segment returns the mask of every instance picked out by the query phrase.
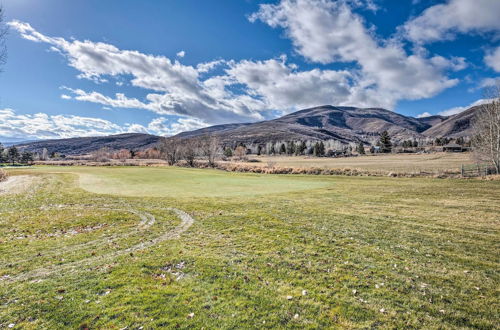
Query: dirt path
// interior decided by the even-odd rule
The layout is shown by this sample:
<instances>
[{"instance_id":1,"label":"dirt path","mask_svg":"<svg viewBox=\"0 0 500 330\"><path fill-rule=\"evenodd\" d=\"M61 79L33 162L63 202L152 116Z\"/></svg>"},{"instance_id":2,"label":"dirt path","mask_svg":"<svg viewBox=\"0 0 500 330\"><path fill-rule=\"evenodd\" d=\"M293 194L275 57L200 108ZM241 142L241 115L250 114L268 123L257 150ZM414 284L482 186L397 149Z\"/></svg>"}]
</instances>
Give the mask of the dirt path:
<instances>
[{"instance_id":1,"label":"dirt path","mask_svg":"<svg viewBox=\"0 0 500 330\"><path fill-rule=\"evenodd\" d=\"M5 283L32 280L36 280L58 273L63 274L74 271L77 267L80 271L84 267L99 264L120 256L128 254L148 248L167 240L176 239L194 223L194 219L190 215L183 211L175 208L168 208L164 210L172 211L180 218L181 222L179 225L172 230L165 233L158 237L143 242L128 248L103 255L91 257L65 264L49 266L51 267L40 268L17 275L13 276L6 276L0 279L0 284ZM155 217L149 214L147 216L149 225L155 222ZM144 221L144 219L141 215L140 219Z\"/></svg>"},{"instance_id":2,"label":"dirt path","mask_svg":"<svg viewBox=\"0 0 500 330\"><path fill-rule=\"evenodd\" d=\"M0 182L0 195L13 194L22 193L28 190L29 187L33 184L34 180L34 176L26 175L19 175L17 176L9 176L6 181Z\"/></svg>"}]
</instances>

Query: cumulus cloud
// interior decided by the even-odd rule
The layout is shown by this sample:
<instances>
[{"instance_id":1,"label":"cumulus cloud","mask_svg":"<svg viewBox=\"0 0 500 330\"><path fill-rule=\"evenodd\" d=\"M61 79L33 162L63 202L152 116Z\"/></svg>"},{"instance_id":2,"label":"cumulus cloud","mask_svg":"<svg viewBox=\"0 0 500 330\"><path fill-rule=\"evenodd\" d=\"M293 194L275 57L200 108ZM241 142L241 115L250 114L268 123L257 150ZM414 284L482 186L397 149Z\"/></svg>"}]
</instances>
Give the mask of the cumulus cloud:
<instances>
[{"instance_id":1,"label":"cumulus cloud","mask_svg":"<svg viewBox=\"0 0 500 330\"><path fill-rule=\"evenodd\" d=\"M180 51L177 53L176 54L177 57L182 58L185 56L186 52L183 50L181 51Z\"/></svg>"},{"instance_id":2,"label":"cumulus cloud","mask_svg":"<svg viewBox=\"0 0 500 330\"><path fill-rule=\"evenodd\" d=\"M373 30L367 27L362 17L353 12L348 1L308 0L282 0L277 4L261 4L259 10L248 18L253 22L259 20L274 28L283 28L293 44L296 51L310 61L326 64L337 62L358 64L356 84L358 96L351 99L352 102L362 102L368 95L379 101L373 106L384 106L392 108L399 99L418 99L431 97L445 89L457 84L458 80L448 78L444 73L449 70L459 70L465 67L464 58L447 59L440 56L426 57L420 54L408 54L396 40L381 40L374 35Z\"/></svg>"},{"instance_id":3,"label":"cumulus cloud","mask_svg":"<svg viewBox=\"0 0 500 330\"><path fill-rule=\"evenodd\" d=\"M424 118L432 116L433 115L428 112L424 112L424 113L417 115L416 118Z\"/></svg>"},{"instance_id":4,"label":"cumulus cloud","mask_svg":"<svg viewBox=\"0 0 500 330\"><path fill-rule=\"evenodd\" d=\"M49 115L45 113L27 114L18 114L12 109L0 109L0 137L7 137L10 139L48 139L93 136L103 136L112 134L129 133L146 133L167 136L177 134L184 131L201 128L208 126L203 121L191 118L183 118L169 119L162 117L155 118L146 127L136 123L121 125L100 118L86 117L70 115Z\"/></svg>"},{"instance_id":5,"label":"cumulus cloud","mask_svg":"<svg viewBox=\"0 0 500 330\"><path fill-rule=\"evenodd\" d=\"M484 60L486 64L497 72L500 72L500 47L497 47L495 50L489 53L485 56Z\"/></svg>"},{"instance_id":6,"label":"cumulus cloud","mask_svg":"<svg viewBox=\"0 0 500 330\"><path fill-rule=\"evenodd\" d=\"M79 72L78 77L100 83L115 79L118 88L122 83L148 91L143 98L129 97L123 93L105 95L97 91L64 87L69 93L64 96L77 101L97 103L106 107L140 109L151 111L162 116L174 115L183 117L182 127L190 127L187 121L209 124L263 120L277 111L286 112L323 104L382 107L392 109L400 99L414 100L431 97L443 90L457 84L458 80L448 78L446 72L463 69L466 65L463 58L448 59L440 56L425 56L421 54L408 54L397 41L379 39L361 17L353 12L354 7L370 10L377 10L375 2L368 0L345 0L341 1L317 0L283 0L277 4L265 4L249 18L253 21L260 20L271 26L284 29L298 52L310 61L324 64L341 62L354 67L348 71L316 68L309 70L301 70L284 56L260 61L246 60L236 61L220 59L189 66L163 56L151 55L132 50L123 50L106 43L45 36L27 23L15 21L9 23L24 39L47 44L49 48L65 57L69 65Z\"/></svg>"},{"instance_id":7,"label":"cumulus cloud","mask_svg":"<svg viewBox=\"0 0 500 330\"><path fill-rule=\"evenodd\" d=\"M75 100L94 102L115 107L122 107L141 108L163 114L173 113L185 116L189 116L212 122L231 121L245 121L262 119L260 112L266 109L247 106L238 102L234 102L232 93L226 92L223 99L217 99L213 97L214 91L200 79L200 73L206 72L216 66L219 62L205 63L198 68L181 64L166 57L150 55L131 50L122 50L110 44L99 42L73 40L69 41L59 37L49 37L35 30L30 24L18 21L12 21L7 24L19 32L24 39L49 44L51 49L55 50L67 58L68 64L80 72L78 77L98 82L105 82L109 76L118 79L129 76L133 77L130 81L130 85L155 92L147 95L147 100L143 101L126 97L122 94L118 94L113 98L92 91L86 92L76 89L72 90L77 94Z\"/></svg>"},{"instance_id":8,"label":"cumulus cloud","mask_svg":"<svg viewBox=\"0 0 500 330\"><path fill-rule=\"evenodd\" d=\"M123 128L109 121L103 119L77 116L71 115L67 116L63 115L49 115L44 113L28 114L17 114L13 109L0 109L0 136L6 136L10 138L17 138L28 139L35 138L39 139L62 138L66 138L80 136L95 136L112 134L122 132Z\"/></svg>"},{"instance_id":9,"label":"cumulus cloud","mask_svg":"<svg viewBox=\"0 0 500 330\"><path fill-rule=\"evenodd\" d=\"M432 6L428 8L420 15L410 20L404 25L403 30L408 39L418 43L422 43L454 39L457 33L484 33L491 32L498 36L500 32L500 21L499 17L500 9L500 1L494 0L449 0L445 3Z\"/></svg>"}]
</instances>

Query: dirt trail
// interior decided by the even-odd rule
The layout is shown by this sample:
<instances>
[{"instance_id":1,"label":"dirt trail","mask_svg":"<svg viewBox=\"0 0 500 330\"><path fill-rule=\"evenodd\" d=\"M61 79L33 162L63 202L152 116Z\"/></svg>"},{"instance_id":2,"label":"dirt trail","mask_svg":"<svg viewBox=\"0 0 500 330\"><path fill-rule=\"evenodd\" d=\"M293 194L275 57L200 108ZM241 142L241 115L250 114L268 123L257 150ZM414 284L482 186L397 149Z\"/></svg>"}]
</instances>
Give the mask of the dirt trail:
<instances>
[{"instance_id":1,"label":"dirt trail","mask_svg":"<svg viewBox=\"0 0 500 330\"><path fill-rule=\"evenodd\" d=\"M164 241L178 238L184 232L194 223L194 219L190 215L183 211L175 208L168 208L164 210L173 211L181 219L181 223L172 230L165 233L158 237L143 242L128 248L103 255L91 257L61 265L54 265L49 267L36 269L28 272L13 276L6 276L0 279L0 284L5 283L32 280L36 280L58 273L62 274L73 271L76 268L81 269L81 268L109 261L111 259L145 249L151 247ZM152 215L148 214L150 224L154 223L155 219Z\"/></svg>"},{"instance_id":2,"label":"dirt trail","mask_svg":"<svg viewBox=\"0 0 500 330\"><path fill-rule=\"evenodd\" d=\"M23 193L33 184L34 180L34 176L28 175L20 175L16 176L9 176L6 181L0 182L0 195Z\"/></svg>"}]
</instances>

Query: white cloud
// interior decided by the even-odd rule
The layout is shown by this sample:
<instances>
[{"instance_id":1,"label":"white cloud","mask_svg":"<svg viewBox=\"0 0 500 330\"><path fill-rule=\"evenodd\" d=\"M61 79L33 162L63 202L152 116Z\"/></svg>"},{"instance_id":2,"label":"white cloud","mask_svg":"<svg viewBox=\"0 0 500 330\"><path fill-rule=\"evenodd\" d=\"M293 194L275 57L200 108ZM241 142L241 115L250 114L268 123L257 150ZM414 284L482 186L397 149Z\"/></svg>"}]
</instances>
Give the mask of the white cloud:
<instances>
[{"instance_id":1,"label":"white cloud","mask_svg":"<svg viewBox=\"0 0 500 330\"><path fill-rule=\"evenodd\" d=\"M13 109L0 109L0 136L5 136L11 138L18 138L27 139L36 138L40 139L61 138L66 138L80 136L92 136L105 135L117 133L122 131L121 127L104 119L69 115L70 116L60 115L49 115L44 113L28 114L17 114Z\"/></svg>"},{"instance_id":2,"label":"white cloud","mask_svg":"<svg viewBox=\"0 0 500 330\"><path fill-rule=\"evenodd\" d=\"M114 46L106 43L74 40L69 41L62 38L48 37L38 32L27 23L12 20L9 25L21 33L22 37L28 40L46 43L68 59L68 64L80 72L78 77L88 79L97 82L107 81L106 77L112 77L118 79L124 79L131 76L130 85L155 92L159 94L148 94L147 100L143 101L127 97L122 94L116 94L115 98L105 96L97 92L87 92L77 89L72 90L77 94L75 100L94 102L115 107L123 107L140 108L157 112L161 114L174 113L184 116L196 117L210 122L233 121L245 121L263 119L259 111L267 109L249 107L237 102L233 102L233 93L226 93L227 99L215 99L211 96L213 92L204 84L199 75L214 67L218 62L206 63L200 67L200 71L194 67L184 65L177 61L173 61L166 57L149 55L131 50L121 50ZM242 108L233 108L238 105Z\"/></svg>"},{"instance_id":3,"label":"white cloud","mask_svg":"<svg viewBox=\"0 0 500 330\"><path fill-rule=\"evenodd\" d=\"M428 112L424 112L424 113L417 115L416 118L423 118L432 116L433 115Z\"/></svg>"},{"instance_id":4,"label":"white cloud","mask_svg":"<svg viewBox=\"0 0 500 330\"><path fill-rule=\"evenodd\" d=\"M170 119L163 117L159 117L151 121L146 127L142 125L135 123L126 124L122 126L101 118L85 117L70 115L49 115L45 113L27 114L18 114L12 109L0 109L0 137L7 137L10 139L19 139L23 140L36 139L49 139L94 136L103 136L112 134L129 133L146 133L160 135L173 135L185 131L206 127L208 125L200 120L193 118L182 118Z\"/></svg>"},{"instance_id":5,"label":"white cloud","mask_svg":"<svg viewBox=\"0 0 500 330\"><path fill-rule=\"evenodd\" d=\"M446 78L445 72L449 70L459 70L465 67L464 58L446 59L440 56L426 57L420 54L408 54L396 40L379 40L374 34L373 30L366 27L363 18L353 12L347 1L312 0L283 0L276 4L261 4L259 11L250 16L251 21L261 20L272 27L279 27L284 29L288 38L290 38L297 52L311 61L325 64L337 62L354 63L359 66L356 83L359 88L359 97L351 100L361 102L368 95L379 101L372 105L392 108L399 99L418 99L431 97L445 89L456 85L459 80Z\"/></svg>"},{"instance_id":6,"label":"white cloud","mask_svg":"<svg viewBox=\"0 0 500 330\"><path fill-rule=\"evenodd\" d=\"M68 95L64 94L63 94L59 97L61 97L61 99L69 100L73 98L72 97Z\"/></svg>"},{"instance_id":7,"label":"white cloud","mask_svg":"<svg viewBox=\"0 0 500 330\"><path fill-rule=\"evenodd\" d=\"M499 17L500 9L500 1L496 0L449 0L445 3L432 6L428 8L419 16L410 20L404 25L403 30L407 38L415 42L420 43L454 39L457 33L480 33L493 32L498 36L500 32L500 21Z\"/></svg>"},{"instance_id":8,"label":"white cloud","mask_svg":"<svg viewBox=\"0 0 500 330\"><path fill-rule=\"evenodd\" d=\"M183 50L177 53L176 54L177 57L182 58L185 56L186 52Z\"/></svg>"},{"instance_id":9,"label":"white cloud","mask_svg":"<svg viewBox=\"0 0 500 330\"><path fill-rule=\"evenodd\" d=\"M476 101L467 106L461 107L456 107L445 110L438 113L438 115L447 116L449 116L457 114L462 112L472 107L488 103L492 101L491 99L480 99Z\"/></svg>"},{"instance_id":10,"label":"white cloud","mask_svg":"<svg viewBox=\"0 0 500 330\"><path fill-rule=\"evenodd\" d=\"M169 122L168 118L160 117L150 122L148 126L148 130L157 132L157 134L167 136L174 135L182 132L189 131L205 127L207 126L207 124L197 119L193 118L181 118L176 122Z\"/></svg>"},{"instance_id":11,"label":"white cloud","mask_svg":"<svg viewBox=\"0 0 500 330\"><path fill-rule=\"evenodd\" d=\"M486 64L497 72L500 72L500 47L497 47L495 50L489 53L485 56L484 60ZM499 20L500 22L500 18L499 16Z\"/></svg>"}]
</instances>

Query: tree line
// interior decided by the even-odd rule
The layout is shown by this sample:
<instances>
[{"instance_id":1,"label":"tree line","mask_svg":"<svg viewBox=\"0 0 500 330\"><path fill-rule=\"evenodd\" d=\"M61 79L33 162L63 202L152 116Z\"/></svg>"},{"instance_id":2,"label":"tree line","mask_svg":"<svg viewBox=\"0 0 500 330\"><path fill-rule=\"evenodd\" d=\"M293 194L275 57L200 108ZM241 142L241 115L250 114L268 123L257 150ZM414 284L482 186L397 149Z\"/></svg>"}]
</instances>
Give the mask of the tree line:
<instances>
[{"instance_id":1,"label":"tree line","mask_svg":"<svg viewBox=\"0 0 500 330\"><path fill-rule=\"evenodd\" d=\"M12 165L19 164L32 164L34 160L34 154L28 151L20 152L17 147L13 146L6 148L0 143L0 163L8 163Z\"/></svg>"}]
</instances>

